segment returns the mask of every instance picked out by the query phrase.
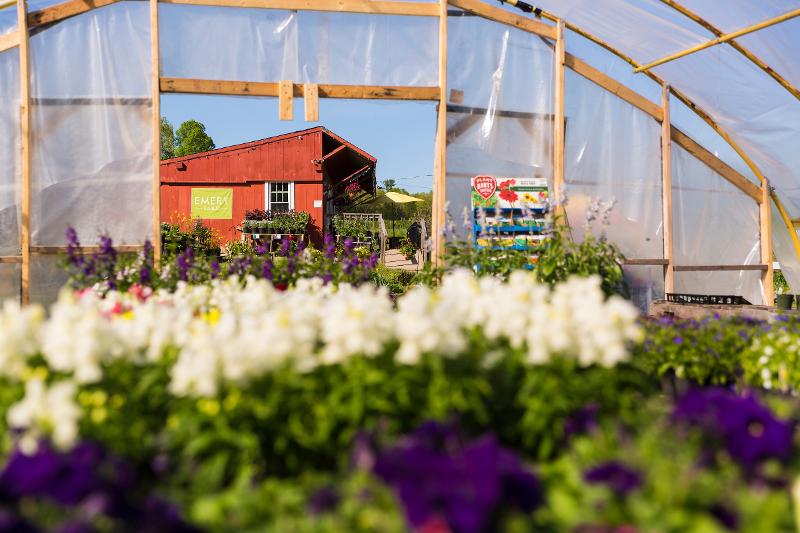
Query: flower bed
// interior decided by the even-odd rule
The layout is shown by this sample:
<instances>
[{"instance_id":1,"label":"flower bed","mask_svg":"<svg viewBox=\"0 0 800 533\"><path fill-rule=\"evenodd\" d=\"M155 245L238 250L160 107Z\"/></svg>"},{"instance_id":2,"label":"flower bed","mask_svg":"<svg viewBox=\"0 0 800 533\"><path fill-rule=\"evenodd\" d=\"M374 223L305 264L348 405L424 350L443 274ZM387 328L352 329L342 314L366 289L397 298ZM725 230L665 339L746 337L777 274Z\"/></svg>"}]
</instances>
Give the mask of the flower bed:
<instances>
[{"instance_id":1,"label":"flower bed","mask_svg":"<svg viewBox=\"0 0 800 533\"><path fill-rule=\"evenodd\" d=\"M359 258L350 241L339 261L333 241L321 252L299 250L286 240L281 263L265 274L266 259L257 254L234 259L225 275L202 277L205 263L184 250L171 264L178 272L160 274L152 284L97 281L93 290L65 291L47 317L41 308L6 304L0 312L0 441L0 529L190 531L407 531L478 532L794 531L800 488L795 426L799 417L796 368L800 329L795 321L756 322L730 319L640 321L634 308L596 277L574 278L548 287L529 271L508 271L506 281L461 269L443 275L435 289L418 285L393 301L385 290L362 282L366 258ZM70 249L72 267L124 273L109 240L94 258ZM313 266L337 262L338 284ZM294 268L290 284L279 282Z\"/></svg>"}]
</instances>

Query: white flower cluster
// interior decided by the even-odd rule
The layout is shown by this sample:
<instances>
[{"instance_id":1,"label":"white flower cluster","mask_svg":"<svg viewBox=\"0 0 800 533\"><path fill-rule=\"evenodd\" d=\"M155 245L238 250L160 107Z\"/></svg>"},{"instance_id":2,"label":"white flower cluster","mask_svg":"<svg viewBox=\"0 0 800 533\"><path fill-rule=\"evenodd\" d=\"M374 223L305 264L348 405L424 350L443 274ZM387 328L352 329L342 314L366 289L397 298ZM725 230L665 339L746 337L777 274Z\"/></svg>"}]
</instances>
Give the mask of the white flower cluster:
<instances>
[{"instance_id":1,"label":"white flower cluster","mask_svg":"<svg viewBox=\"0 0 800 533\"><path fill-rule=\"evenodd\" d=\"M404 364L415 364L426 353L452 358L465 350L471 333L478 331L490 342L506 343L525 354L531 364L545 363L554 355L573 357L582 365L612 366L628 357L626 344L641 337L634 306L616 296L605 300L598 278L574 278L551 289L536 282L531 272L516 272L507 283L491 277L477 278L468 270L448 274L438 289L416 287L393 304L385 290L371 286L331 288L314 279L301 282L294 290L280 292L263 280L248 279L244 287L235 277L206 286L181 285L174 293L159 292L142 301L130 294L110 293L103 299L90 292L80 296L64 291L44 322L40 311L4 309L7 319L0 322L0 340L7 339L7 346L0 346L0 359L17 363L2 366L8 377L17 378L27 356L40 351L50 369L71 375L77 383L90 383L102 378L102 362L121 357L141 365L161 358L167 347L175 347L179 356L171 371L171 391L177 395L213 396L222 380L241 382L289 362L302 371L321 364L335 364L357 355L376 356L397 345L396 359Z\"/></svg>"},{"instance_id":2,"label":"white flower cluster","mask_svg":"<svg viewBox=\"0 0 800 533\"><path fill-rule=\"evenodd\" d=\"M34 453L37 449L39 439L48 434L57 448L66 449L72 447L78 436L78 421L80 417L80 410L75 402L76 384L71 381L61 381L48 388L40 378L32 378L26 382L25 396L21 401L11 407L7 414L7 421L10 427L23 430L19 443L20 449L27 454Z\"/></svg>"}]
</instances>

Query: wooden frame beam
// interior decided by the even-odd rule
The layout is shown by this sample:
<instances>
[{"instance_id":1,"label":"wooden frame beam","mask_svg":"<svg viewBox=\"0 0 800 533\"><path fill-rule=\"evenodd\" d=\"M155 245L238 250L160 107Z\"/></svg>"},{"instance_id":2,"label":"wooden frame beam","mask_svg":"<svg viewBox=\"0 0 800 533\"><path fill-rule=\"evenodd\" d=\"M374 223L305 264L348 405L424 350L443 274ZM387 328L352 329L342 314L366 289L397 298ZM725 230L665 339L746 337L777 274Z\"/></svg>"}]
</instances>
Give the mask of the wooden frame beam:
<instances>
[{"instance_id":1,"label":"wooden frame beam","mask_svg":"<svg viewBox=\"0 0 800 533\"><path fill-rule=\"evenodd\" d=\"M0 52L6 51L19 45L19 32L15 30L8 33L4 35L0 35Z\"/></svg>"},{"instance_id":2,"label":"wooden frame beam","mask_svg":"<svg viewBox=\"0 0 800 533\"><path fill-rule=\"evenodd\" d=\"M664 287L665 293L674 293L673 258L673 235L672 182L671 147L672 138L668 86L662 84L662 105L663 119L661 125L661 166L662 200L663 248L663 255L665 259L664 272Z\"/></svg>"},{"instance_id":3,"label":"wooden frame beam","mask_svg":"<svg viewBox=\"0 0 800 533\"><path fill-rule=\"evenodd\" d=\"M40 255L58 255L67 251L67 246L31 246L30 248L31 254ZM144 249L144 245L115 245L114 248L118 253L133 253L142 251ZM80 251L84 253L95 253L100 251L102 248L98 245L87 245L80 247Z\"/></svg>"},{"instance_id":4,"label":"wooden frame beam","mask_svg":"<svg viewBox=\"0 0 800 533\"><path fill-rule=\"evenodd\" d=\"M640 72L649 70L655 67L711 47L766 28L794 18L800 16L800 9L796 9L781 15L741 29L727 34L721 35L713 39L667 56L638 67L634 69L634 72Z\"/></svg>"},{"instance_id":5,"label":"wooden frame beam","mask_svg":"<svg viewBox=\"0 0 800 533\"><path fill-rule=\"evenodd\" d=\"M152 221L154 265L159 268L161 256L161 236L160 189L161 185L160 170L160 138L161 126L160 103L160 50L158 0L149 0L150 14L151 58L152 133L153 137L152 166Z\"/></svg>"},{"instance_id":6,"label":"wooden frame beam","mask_svg":"<svg viewBox=\"0 0 800 533\"><path fill-rule=\"evenodd\" d=\"M116 3L121 0L68 0L68 1L48 7L29 13L27 18L29 27L33 28L47 24L53 23L97 8Z\"/></svg>"},{"instance_id":7,"label":"wooden frame beam","mask_svg":"<svg viewBox=\"0 0 800 533\"><path fill-rule=\"evenodd\" d=\"M577 73L646 113L661 123L664 119L664 112L662 108L648 99L614 79L591 66L585 62L570 54L565 54L565 65Z\"/></svg>"},{"instance_id":8,"label":"wooden frame beam","mask_svg":"<svg viewBox=\"0 0 800 533\"><path fill-rule=\"evenodd\" d=\"M798 99L800 99L800 90L774 70L751 51L735 40L731 40L726 43L746 57ZM725 35L721 30L681 4L673 0L659 0L664 4L677 11L703 27L717 37Z\"/></svg>"},{"instance_id":9,"label":"wooden frame beam","mask_svg":"<svg viewBox=\"0 0 800 533\"><path fill-rule=\"evenodd\" d=\"M20 256L0 256L0 264L17 264L22 263L22 257Z\"/></svg>"},{"instance_id":10,"label":"wooden frame beam","mask_svg":"<svg viewBox=\"0 0 800 533\"><path fill-rule=\"evenodd\" d=\"M27 14L27 0L17 0L18 33L19 39L20 119L21 169L21 228L20 239L22 268L21 269L21 286L20 300L23 305L28 304L30 300L30 246L31 242L30 231L31 189L31 155L30 148L31 142L30 93L30 67L29 34Z\"/></svg>"},{"instance_id":11,"label":"wooden frame beam","mask_svg":"<svg viewBox=\"0 0 800 533\"><path fill-rule=\"evenodd\" d=\"M279 83L267 82L252 82L161 77L160 82L161 93L176 93L247 96L280 97ZM440 98L439 87L408 87L318 84L318 97L323 98L364 99L409 100L436 101ZM303 84L293 83L293 95L301 98L304 94Z\"/></svg>"},{"instance_id":12,"label":"wooden frame beam","mask_svg":"<svg viewBox=\"0 0 800 533\"><path fill-rule=\"evenodd\" d=\"M759 186L750 181L741 174L728 165L677 128L671 126L671 136L672 140L685 149L691 154L757 202L761 204L763 200L763 195Z\"/></svg>"},{"instance_id":13,"label":"wooden frame beam","mask_svg":"<svg viewBox=\"0 0 800 533\"><path fill-rule=\"evenodd\" d=\"M672 267L675 272L690 272L713 271L766 271L772 267L766 264L751 264L749 265L676 265Z\"/></svg>"},{"instance_id":14,"label":"wooden frame beam","mask_svg":"<svg viewBox=\"0 0 800 533\"><path fill-rule=\"evenodd\" d=\"M446 221L446 185L447 167L446 163L447 141L447 68L448 38L448 0L438 0L439 16L438 92L437 97L439 101L437 109L432 200L432 219L431 260L436 267L442 263L444 256L445 246L443 229Z\"/></svg>"},{"instance_id":15,"label":"wooden frame beam","mask_svg":"<svg viewBox=\"0 0 800 533\"><path fill-rule=\"evenodd\" d=\"M438 7L435 3L374 0L160 0L164 3L207 6L285 10L336 12L343 13L356 13L409 16L438 16Z\"/></svg>"},{"instance_id":16,"label":"wooden frame beam","mask_svg":"<svg viewBox=\"0 0 800 533\"><path fill-rule=\"evenodd\" d=\"M669 267L669 260L665 259L626 259L623 261L623 265L628 266L660 266Z\"/></svg>"},{"instance_id":17,"label":"wooden frame beam","mask_svg":"<svg viewBox=\"0 0 800 533\"><path fill-rule=\"evenodd\" d=\"M565 29L564 22L559 20L556 26L556 40L554 54L554 89L553 96L554 100L553 149L553 194L556 204L554 213L556 217L563 217L566 224L566 213L563 207L564 170L565 134L565 104L564 97L566 52L564 35Z\"/></svg>"},{"instance_id":18,"label":"wooden frame beam","mask_svg":"<svg viewBox=\"0 0 800 533\"><path fill-rule=\"evenodd\" d=\"M548 25L540 21L528 18L515 14L503 9L490 5L480 0L449 0L449 4L453 6L487 19L514 27L521 30L554 40L557 38L557 31L556 27ZM446 10L441 16L447 18Z\"/></svg>"},{"instance_id":19,"label":"wooden frame beam","mask_svg":"<svg viewBox=\"0 0 800 533\"><path fill-rule=\"evenodd\" d=\"M768 180L764 180L761 184L762 200L759 206L760 251L760 257L761 263L767 266L767 270L763 271L761 276L764 304L770 306L773 304L775 296L773 282L773 259L772 236L772 223L770 193L770 188Z\"/></svg>"}]
</instances>

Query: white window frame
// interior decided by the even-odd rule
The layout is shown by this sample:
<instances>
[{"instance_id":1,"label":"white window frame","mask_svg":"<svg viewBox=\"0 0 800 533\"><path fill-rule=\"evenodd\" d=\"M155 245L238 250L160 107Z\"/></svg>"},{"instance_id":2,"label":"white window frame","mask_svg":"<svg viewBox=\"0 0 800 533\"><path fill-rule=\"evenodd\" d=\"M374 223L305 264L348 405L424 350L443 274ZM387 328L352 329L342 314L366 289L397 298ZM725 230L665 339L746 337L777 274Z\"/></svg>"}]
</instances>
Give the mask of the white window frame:
<instances>
[{"instance_id":1,"label":"white window frame","mask_svg":"<svg viewBox=\"0 0 800 533\"><path fill-rule=\"evenodd\" d=\"M272 203L271 198L272 188L274 184L288 184L289 200L289 210L291 211L295 209L295 200L294 195L295 183L293 182L277 181L275 182L266 182L265 193L265 209L268 211L272 211Z\"/></svg>"}]
</instances>

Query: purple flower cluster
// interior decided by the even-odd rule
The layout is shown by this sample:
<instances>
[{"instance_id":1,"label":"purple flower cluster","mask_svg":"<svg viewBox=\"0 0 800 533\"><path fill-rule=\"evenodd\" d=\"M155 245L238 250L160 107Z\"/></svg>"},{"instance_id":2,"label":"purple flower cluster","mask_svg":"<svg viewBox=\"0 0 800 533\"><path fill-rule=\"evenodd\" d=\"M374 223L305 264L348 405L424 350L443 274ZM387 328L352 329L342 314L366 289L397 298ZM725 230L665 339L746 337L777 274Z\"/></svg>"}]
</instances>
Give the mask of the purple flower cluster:
<instances>
[{"instance_id":1,"label":"purple flower cluster","mask_svg":"<svg viewBox=\"0 0 800 533\"><path fill-rule=\"evenodd\" d=\"M584 474L584 479L591 484L603 484L607 486L619 496L624 497L642 485L642 480L641 475L637 471L618 461L609 461L598 465L588 470Z\"/></svg>"},{"instance_id":2,"label":"purple flower cluster","mask_svg":"<svg viewBox=\"0 0 800 533\"><path fill-rule=\"evenodd\" d=\"M178 255L176 259L176 263L179 279L181 281L189 281L188 273L194 264L194 252L191 247L187 247L184 252Z\"/></svg>"},{"instance_id":3,"label":"purple flower cluster","mask_svg":"<svg viewBox=\"0 0 800 533\"><path fill-rule=\"evenodd\" d=\"M44 441L34 455L26 455L17 450L12 453L0 475L0 532L39 531L29 517L23 517L22 509L27 509L35 502L48 501L79 520L63 524L60 531L93 531L92 522L99 520L107 522L110 518L126 531L171 532L189 532L198 530L185 523L174 506L155 497L136 498L132 496L137 490L137 477L135 471L124 461L108 454L98 445L86 442L80 443L68 453L56 452Z\"/></svg>"},{"instance_id":4,"label":"purple flower cluster","mask_svg":"<svg viewBox=\"0 0 800 533\"><path fill-rule=\"evenodd\" d=\"M408 520L413 528L424 528L443 523L454 533L475 533L493 530L492 520L501 506L505 505L529 512L542 503L541 486L536 476L527 469L513 453L501 447L492 435L464 445L455 426L427 422L398 446L379 454L372 470L396 491L402 503Z\"/></svg>"},{"instance_id":5,"label":"purple flower cluster","mask_svg":"<svg viewBox=\"0 0 800 533\"><path fill-rule=\"evenodd\" d=\"M720 446L747 471L752 472L764 461L770 459L785 461L790 458L793 447L794 424L778 419L751 394L740 396L731 391L722 388L693 389L681 398L673 413L674 419L701 429L707 440Z\"/></svg>"}]
</instances>

